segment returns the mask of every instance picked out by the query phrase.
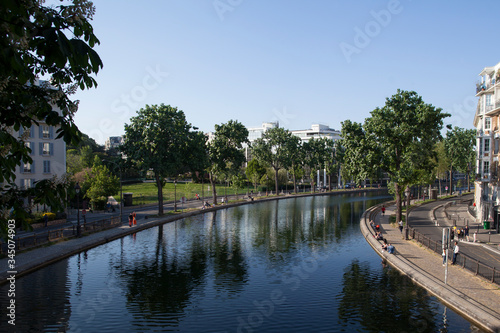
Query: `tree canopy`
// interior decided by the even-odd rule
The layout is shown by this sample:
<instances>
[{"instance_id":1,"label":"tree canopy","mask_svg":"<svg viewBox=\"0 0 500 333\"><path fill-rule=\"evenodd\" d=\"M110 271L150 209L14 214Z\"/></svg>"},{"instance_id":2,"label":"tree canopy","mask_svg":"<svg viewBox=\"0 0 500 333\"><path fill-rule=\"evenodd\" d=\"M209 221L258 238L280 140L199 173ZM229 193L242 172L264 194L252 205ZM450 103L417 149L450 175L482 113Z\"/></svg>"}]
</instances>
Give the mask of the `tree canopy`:
<instances>
[{"instance_id":1,"label":"tree canopy","mask_svg":"<svg viewBox=\"0 0 500 333\"><path fill-rule=\"evenodd\" d=\"M386 99L386 103L382 108L378 107L371 112L371 117L367 118L363 126L347 121L342 124L342 142L345 147L344 163L348 173L355 175L360 174L366 179L377 167L387 172L394 184L396 197L396 219L401 220L401 188L419 180L422 172L432 173L433 166L430 157L434 155L434 144L441 139L441 130L443 126L443 119L449 116L440 109L424 102L421 96L412 91L403 91L398 89L396 94Z\"/></svg>"},{"instance_id":2,"label":"tree canopy","mask_svg":"<svg viewBox=\"0 0 500 333\"><path fill-rule=\"evenodd\" d=\"M290 131L277 127L270 129L263 133L262 138L257 139L253 144L252 151L253 156L263 164L270 167L274 170L275 185L277 194L279 189L278 178L278 171L283 168L288 168L291 164L291 158L288 147L293 136Z\"/></svg>"},{"instance_id":3,"label":"tree canopy","mask_svg":"<svg viewBox=\"0 0 500 333\"><path fill-rule=\"evenodd\" d=\"M35 189L18 189L15 185L15 168L22 163L31 163L30 150L25 144L22 137L18 137L13 131L18 131L22 128L28 128L42 120L48 125L53 126L57 129L57 138L62 138L67 143L77 144L80 134L74 122L74 117L79 103L70 99L70 95L78 89L94 88L97 84L93 76L103 67L100 57L92 48L99 42L90 23L95 10L92 2L84 0L74 0L70 5L43 6L41 1L31 0L20 1L5 0L0 7L0 123L0 181L3 185L0 189L4 194L0 204L2 212L1 222L6 222L7 211L13 210L13 215L23 220L27 213L22 198L36 193L34 203L41 203L36 199L39 194L53 192L55 187L64 190L62 186L49 185L47 181L36 182ZM4 230L5 223L1 223Z\"/></svg>"},{"instance_id":4,"label":"tree canopy","mask_svg":"<svg viewBox=\"0 0 500 333\"><path fill-rule=\"evenodd\" d=\"M228 176L236 174L245 161L245 155L243 151L243 144L248 142L248 129L239 122L234 120L231 120L226 123L219 125L215 124L215 132L213 138L207 143L208 151L208 165L209 177L211 184L214 205L217 201L217 194L215 184L216 178L222 176Z\"/></svg>"},{"instance_id":5,"label":"tree canopy","mask_svg":"<svg viewBox=\"0 0 500 333\"><path fill-rule=\"evenodd\" d=\"M183 111L169 105L162 104L151 106L147 105L138 111L137 116L130 118L130 124L125 124L125 141L121 148L129 160L135 163L143 170L152 170L158 189L158 207L159 215L163 215L163 194L162 189L167 177L175 177L186 170L198 161L198 156L194 156L194 152L204 152L203 148L197 148L196 146L204 147L205 143L204 136L198 135L192 130L196 130L186 119Z\"/></svg>"}]
</instances>

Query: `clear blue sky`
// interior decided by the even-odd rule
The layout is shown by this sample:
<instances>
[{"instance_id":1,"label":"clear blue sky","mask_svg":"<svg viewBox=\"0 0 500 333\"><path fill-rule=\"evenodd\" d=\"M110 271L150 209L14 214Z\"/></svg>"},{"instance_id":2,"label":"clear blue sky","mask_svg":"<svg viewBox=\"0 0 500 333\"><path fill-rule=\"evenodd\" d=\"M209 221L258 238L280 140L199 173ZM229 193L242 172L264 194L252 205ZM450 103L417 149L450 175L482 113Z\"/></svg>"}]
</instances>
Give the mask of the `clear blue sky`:
<instances>
[{"instance_id":1,"label":"clear blue sky","mask_svg":"<svg viewBox=\"0 0 500 333\"><path fill-rule=\"evenodd\" d=\"M146 104L170 104L184 111L188 121L205 132L213 131L215 125L234 119L249 127L259 126L263 122L279 120L281 126L290 130L310 128L312 123L322 123L338 130L345 119L362 123L374 108L383 106L386 98L396 93L397 89L414 90L427 102L452 114L446 123L470 129L476 108L475 85L483 68L500 62L498 31L500 12L500 1L446 1L402 0L398 1L276 0L177 0L135 1L95 0L96 12L92 24L101 43L96 49L105 64L97 76L98 87L74 95L80 102L75 124L102 145L107 137L124 134L124 125Z\"/></svg>"}]
</instances>

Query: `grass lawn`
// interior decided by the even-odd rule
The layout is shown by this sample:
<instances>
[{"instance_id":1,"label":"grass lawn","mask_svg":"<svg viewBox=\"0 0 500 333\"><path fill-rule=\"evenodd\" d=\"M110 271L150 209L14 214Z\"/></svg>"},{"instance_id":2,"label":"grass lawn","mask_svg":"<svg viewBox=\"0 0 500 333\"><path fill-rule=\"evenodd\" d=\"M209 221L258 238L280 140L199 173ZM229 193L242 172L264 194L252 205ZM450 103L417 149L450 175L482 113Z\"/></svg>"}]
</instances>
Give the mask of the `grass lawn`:
<instances>
[{"instance_id":1,"label":"grass lawn","mask_svg":"<svg viewBox=\"0 0 500 333\"><path fill-rule=\"evenodd\" d=\"M189 200L195 198L195 194L197 193L202 196L211 198L212 195L211 186L208 184L186 183L178 182L176 186L172 183L167 183L163 189L163 197L165 202L174 200L175 191L176 193L177 200L184 196ZM158 190L154 182L147 182L143 183L140 183L128 185L123 185L123 193L133 193L133 205L141 205L155 203L158 201ZM234 188L217 185L217 196L223 196L226 190L227 195L233 195L236 193ZM253 190L253 187L250 188L238 189L238 194L246 195L247 191ZM119 202L119 194L114 197Z\"/></svg>"}]
</instances>

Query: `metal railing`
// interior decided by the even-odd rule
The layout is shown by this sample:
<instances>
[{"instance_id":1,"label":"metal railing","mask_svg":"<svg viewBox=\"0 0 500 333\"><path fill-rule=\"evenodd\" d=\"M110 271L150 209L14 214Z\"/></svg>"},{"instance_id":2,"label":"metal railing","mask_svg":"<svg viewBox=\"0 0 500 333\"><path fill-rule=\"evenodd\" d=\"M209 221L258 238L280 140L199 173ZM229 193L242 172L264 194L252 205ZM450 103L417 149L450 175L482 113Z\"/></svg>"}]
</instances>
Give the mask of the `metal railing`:
<instances>
[{"instance_id":1,"label":"metal railing","mask_svg":"<svg viewBox=\"0 0 500 333\"><path fill-rule=\"evenodd\" d=\"M483 263L476 259L472 257L462 253L460 253L457 257L456 265L461 266L461 267L470 271L476 275L481 277L493 283L500 285L500 270ZM442 254L442 241L437 242L422 234L417 231L416 229L410 228L410 234L412 239L425 246L429 249L440 255ZM453 255L452 251L449 251L449 258L451 261Z\"/></svg>"},{"instance_id":2,"label":"metal railing","mask_svg":"<svg viewBox=\"0 0 500 333\"><path fill-rule=\"evenodd\" d=\"M77 235L77 225L37 232L30 235L22 236L15 238L15 242L16 250L24 250L38 247L53 242L74 237ZM81 225L81 233L92 233L103 230L112 228L120 224L120 218L117 216L112 217L100 220L83 223ZM2 242L0 245L0 254L7 252L7 243Z\"/></svg>"}]
</instances>

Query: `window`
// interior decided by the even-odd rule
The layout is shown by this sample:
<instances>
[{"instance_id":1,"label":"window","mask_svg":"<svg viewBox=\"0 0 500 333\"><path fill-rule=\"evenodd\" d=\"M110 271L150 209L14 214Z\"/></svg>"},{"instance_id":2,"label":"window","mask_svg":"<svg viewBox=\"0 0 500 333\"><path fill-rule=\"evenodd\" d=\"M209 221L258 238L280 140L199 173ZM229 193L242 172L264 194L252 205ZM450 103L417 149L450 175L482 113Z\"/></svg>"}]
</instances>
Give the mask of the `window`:
<instances>
[{"instance_id":1,"label":"window","mask_svg":"<svg viewBox=\"0 0 500 333\"><path fill-rule=\"evenodd\" d=\"M484 161L483 168L483 174L485 175L489 174L490 170L489 172L489 161Z\"/></svg>"},{"instance_id":2,"label":"window","mask_svg":"<svg viewBox=\"0 0 500 333\"><path fill-rule=\"evenodd\" d=\"M34 155L35 152L34 149L35 146L33 142L25 142L25 146L31 150L30 153L30 155Z\"/></svg>"},{"instance_id":3,"label":"window","mask_svg":"<svg viewBox=\"0 0 500 333\"><path fill-rule=\"evenodd\" d=\"M34 171L33 165L30 163L24 163L22 171L24 172L22 173L30 173L34 172L33 169Z\"/></svg>"},{"instance_id":4,"label":"window","mask_svg":"<svg viewBox=\"0 0 500 333\"><path fill-rule=\"evenodd\" d=\"M492 105L491 98L492 95L490 94L488 94L485 96L486 100L486 106L490 106Z\"/></svg>"},{"instance_id":5,"label":"window","mask_svg":"<svg viewBox=\"0 0 500 333\"><path fill-rule=\"evenodd\" d=\"M40 147L40 155L53 155L53 143L43 142L43 143L41 142L39 143Z\"/></svg>"},{"instance_id":6,"label":"window","mask_svg":"<svg viewBox=\"0 0 500 333\"><path fill-rule=\"evenodd\" d=\"M52 172L50 170L50 161L43 161L43 171L44 173L48 173Z\"/></svg>"},{"instance_id":7,"label":"window","mask_svg":"<svg viewBox=\"0 0 500 333\"><path fill-rule=\"evenodd\" d=\"M484 139L484 153L489 153L490 151L490 139Z\"/></svg>"},{"instance_id":8,"label":"window","mask_svg":"<svg viewBox=\"0 0 500 333\"><path fill-rule=\"evenodd\" d=\"M44 139L52 139L53 137L53 128L52 126L44 125L40 125L39 128L39 138Z\"/></svg>"},{"instance_id":9,"label":"window","mask_svg":"<svg viewBox=\"0 0 500 333\"><path fill-rule=\"evenodd\" d=\"M33 187L34 181L33 179L21 179L20 184L21 185L21 189L28 189L32 187Z\"/></svg>"},{"instance_id":10,"label":"window","mask_svg":"<svg viewBox=\"0 0 500 333\"><path fill-rule=\"evenodd\" d=\"M491 119L490 117L486 117L485 120L485 130L490 130L491 126Z\"/></svg>"}]
</instances>

